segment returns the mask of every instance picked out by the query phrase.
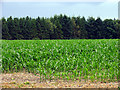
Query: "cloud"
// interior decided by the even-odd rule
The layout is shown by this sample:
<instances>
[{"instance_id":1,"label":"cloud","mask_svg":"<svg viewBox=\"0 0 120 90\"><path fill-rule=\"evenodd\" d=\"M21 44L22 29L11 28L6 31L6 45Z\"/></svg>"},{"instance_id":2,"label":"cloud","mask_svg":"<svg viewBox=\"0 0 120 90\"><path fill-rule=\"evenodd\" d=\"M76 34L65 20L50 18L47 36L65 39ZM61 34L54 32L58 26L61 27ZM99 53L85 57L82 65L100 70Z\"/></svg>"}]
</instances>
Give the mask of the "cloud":
<instances>
[{"instance_id":1,"label":"cloud","mask_svg":"<svg viewBox=\"0 0 120 90\"><path fill-rule=\"evenodd\" d=\"M113 3L111 4L117 3L120 1L118 0L106 0L105 3Z\"/></svg>"},{"instance_id":2,"label":"cloud","mask_svg":"<svg viewBox=\"0 0 120 90\"><path fill-rule=\"evenodd\" d=\"M106 0L106 2L119 2L119 0Z\"/></svg>"},{"instance_id":3,"label":"cloud","mask_svg":"<svg viewBox=\"0 0 120 90\"><path fill-rule=\"evenodd\" d=\"M105 0L2 0L2 2L103 2L107 0Z\"/></svg>"}]
</instances>

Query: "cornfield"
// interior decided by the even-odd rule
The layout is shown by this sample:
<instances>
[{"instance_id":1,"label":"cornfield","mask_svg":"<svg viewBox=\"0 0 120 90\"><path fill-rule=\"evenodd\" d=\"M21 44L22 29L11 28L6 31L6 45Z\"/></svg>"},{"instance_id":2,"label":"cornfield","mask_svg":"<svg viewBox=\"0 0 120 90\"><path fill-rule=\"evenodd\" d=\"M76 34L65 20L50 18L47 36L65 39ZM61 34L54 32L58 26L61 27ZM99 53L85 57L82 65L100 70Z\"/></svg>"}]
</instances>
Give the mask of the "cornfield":
<instances>
[{"instance_id":1,"label":"cornfield","mask_svg":"<svg viewBox=\"0 0 120 90\"><path fill-rule=\"evenodd\" d=\"M35 74L37 75L39 74L41 78L40 79L41 81L48 80L58 79L69 80L79 80L83 79L87 80L89 79L93 81L95 80L110 81L116 81L117 78L118 80L118 40L116 39L105 39L91 40L87 40L81 39L83 40L2 40L2 72L17 72L25 70L26 72L30 72Z\"/></svg>"}]
</instances>

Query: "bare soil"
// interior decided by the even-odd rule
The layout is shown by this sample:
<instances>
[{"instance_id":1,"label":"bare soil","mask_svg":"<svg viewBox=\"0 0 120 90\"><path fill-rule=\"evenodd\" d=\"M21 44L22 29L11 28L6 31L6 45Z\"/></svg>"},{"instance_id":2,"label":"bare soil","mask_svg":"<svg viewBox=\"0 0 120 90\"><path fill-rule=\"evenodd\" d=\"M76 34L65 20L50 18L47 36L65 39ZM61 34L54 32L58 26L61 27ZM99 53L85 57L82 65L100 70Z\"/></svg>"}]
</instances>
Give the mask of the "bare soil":
<instances>
[{"instance_id":1,"label":"bare soil","mask_svg":"<svg viewBox=\"0 0 120 90\"><path fill-rule=\"evenodd\" d=\"M35 75L31 73L21 72L17 73L6 73L6 74L4 73L0 74L0 80L1 78L0 82L1 80L0 84L0 88L118 88L118 83L120 86L120 81L119 83L117 82L105 82L107 83L101 82L97 82L99 81L92 82L89 80L85 82L84 80L79 81L79 80L72 81L58 80L60 79L56 80L52 80L51 83L49 80L43 81L45 82L40 82L40 77Z\"/></svg>"}]
</instances>

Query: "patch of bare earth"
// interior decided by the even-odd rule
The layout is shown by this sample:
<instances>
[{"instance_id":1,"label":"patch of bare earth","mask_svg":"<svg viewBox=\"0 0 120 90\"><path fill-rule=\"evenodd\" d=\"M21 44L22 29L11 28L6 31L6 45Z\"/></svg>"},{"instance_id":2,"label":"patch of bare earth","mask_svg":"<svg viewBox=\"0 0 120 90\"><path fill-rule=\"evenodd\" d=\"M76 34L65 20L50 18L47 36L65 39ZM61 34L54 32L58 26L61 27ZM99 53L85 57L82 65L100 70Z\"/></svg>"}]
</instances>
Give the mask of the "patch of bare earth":
<instances>
[{"instance_id":1,"label":"patch of bare earth","mask_svg":"<svg viewBox=\"0 0 120 90\"><path fill-rule=\"evenodd\" d=\"M0 88L118 88L118 84L120 84L120 83L116 82L105 82L107 83L97 82L97 81L93 83L94 82L89 81L91 80L85 82L84 80L79 81L79 80L72 81L58 80L60 79L56 80L52 80L51 82L47 80L43 82L40 82L40 77L35 75L31 73L24 73L18 72L20 73L4 74L3 73L1 74L0 75L1 78L2 76L1 81L3 82L0 82Z\"/></svg>"}]
</instances>

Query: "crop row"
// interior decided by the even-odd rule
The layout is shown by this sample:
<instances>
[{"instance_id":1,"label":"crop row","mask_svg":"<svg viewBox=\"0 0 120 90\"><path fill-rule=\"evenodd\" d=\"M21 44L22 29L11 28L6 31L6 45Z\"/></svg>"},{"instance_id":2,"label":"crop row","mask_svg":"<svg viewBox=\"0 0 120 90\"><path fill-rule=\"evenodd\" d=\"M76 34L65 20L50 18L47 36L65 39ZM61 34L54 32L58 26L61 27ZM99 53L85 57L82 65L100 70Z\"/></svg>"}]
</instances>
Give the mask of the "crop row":
<instances>
[{"instance_id":1,"label":"crop row","mask_svg":"<svg viewBox=\"0 0 120 90\"><path fill-rule=\"evenodd\" d=\"M95 80L93 79L102 80L114 80L118 78L118 40L116 39L103 39L101 40L3 40L2 43L2 72L11 72L15 71L17 72L25 70L33 73L38 74L41 76L41 80L44 79L44 80L48 79L52 80L53 78L56 79L60 78L68 80L73 79L80 79L81 81L81 78Z\"/></svg>"}]
</instances>

